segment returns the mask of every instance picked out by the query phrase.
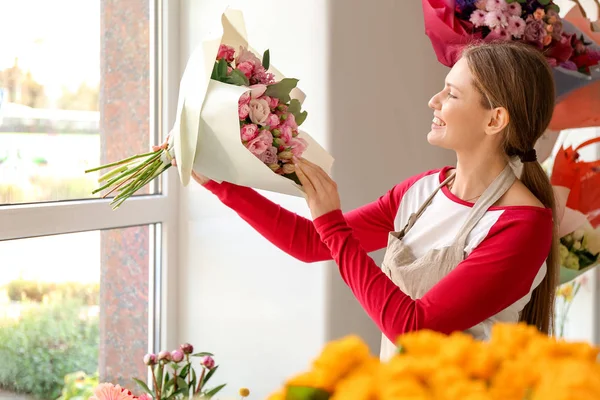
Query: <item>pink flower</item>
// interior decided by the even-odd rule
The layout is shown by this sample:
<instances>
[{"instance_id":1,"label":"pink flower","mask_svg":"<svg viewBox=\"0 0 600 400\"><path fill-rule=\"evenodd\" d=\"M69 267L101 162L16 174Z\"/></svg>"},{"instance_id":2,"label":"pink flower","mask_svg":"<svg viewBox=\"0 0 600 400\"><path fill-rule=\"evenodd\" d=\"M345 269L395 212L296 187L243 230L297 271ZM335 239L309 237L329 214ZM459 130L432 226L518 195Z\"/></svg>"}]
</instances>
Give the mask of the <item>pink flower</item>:
<instances>
[{"instance_id":1,"label":"pink flower","mask_svg":"<svg viewBox=\"0 0 600 400\"><path fill-rule=\"evenodd\" d=\"M480 27L485 25L485 18L487 14L485 11L481 10L475 10L471 15L469 20L474 26L475 28Z\"/></svg>"},{"instance_id":2,"label":"pink flower","mask_svg":"<svg viewBox=\"0 0 600 400\"><path fill-rule=\"evenodd\" d=\"M163 350L164 351L160 351L158 355L158 359L159 361L163 360L166 361L170 361L171 359L171 353L167 351Z\"/></svg>"},{"instance_id":3,"label":"pink flower","mask_svg":"<svg viewBox=\"0 0 600 400\"><path fill-rule=\"evenodd\" d=\"M508 4L507 10L506 10L509 15L516 16L521 16L522 12L522 8L520 4L521 3L515 2Z\"/></svg>"},{"instance_id":4,"label":"pink flower","mask_svg":"<svg viewBox=\"0 0 600 400\"><path fill-rule=\"evenodd\" d=\"M251 92L249 91L244 93L243 93L238 101L238 105L244 104L248 104L250 102L251 96Z\"/></svg>"},{"instance_id":5,"label":"pink flower","mask_svg":"<svg viewBox=\"0 0 600 400\"><path fill-rule=\"evenodd\" d=\"M272 97L271 96L270 107L271 109L275 109L278 105L279 103L279 99Z\"/></svg>"},{"instance_id":6,"label":"pink flower","mask_svg":"<svg viewBox=\"0 0 600 400\"><path fill-rule=\"evenodd\" d=\"M272 146L268 148L261 154L257 156L263 163L268 164L273 164L277 162L278 158L278 151L276 147Z\"/></svg>"},{"instance_id":7,"label":"pink flower","mask_svg":"<svg viewBox=\"0 0 600 400\"><path fill-rule=\"evenodd\" d=\"M507 20L506 15L500 11L490 11L485 17L485 23L490 29L499 28L505 28L507 25Z\"/></svg>"},{"instance_id":8,"label":"pink flower","mask_svg":"<svg viewBox=\"0 0 600 400\"><path fill-rule=\"evenodd\" d=\"M249 104L250 108L249 113L250 118L252 122L261 126L266 124L268 116L269 116L270 112L269 104L265 100L259 99L252 99Z\"/></svg>"},{"instance_id":9,"label":"pink flower","mask_svg":"<svg viewBox=\"0 0 600 400\"><path fill-rule=\"evenodd\" d=\"M236 65L246 62L250 63L254 68L260 68L258 67L263 65L262 64L261 60L257 57L250 51L242 46L240 46L236 60Z\"/></svg>"},{"instance_id":10,"label":"pink flower","mask_svg":"<svg viewBox=\"0 0 600 400\"><path fill-rule=\"evenodd\" d=\"M251 63L247 62L244 62L237 65L237 69L241 71L247 78L250 78L254 69L254 67Z\"/></svg>"},{"instance_id":11,"label":"pink flower","mask_svg":"<svg viewBox=\"0 0 600 400\"><path fill-rule=\"evenodd\" d=\"M251 83L269 84L274 83L274 74L267 72L262 65L261 66L255 67L255 69L251 78Z\"/></svg>"},{"instance_id":12,"label":"pink flower","mask_svg":"<svg viewBox=\"0 0 600 400\"><path fill-rule=\"evenodd\" d=\"M155 354L146 354L143 358L144 365L151 366L156 364L157 358Z\"/></svg>"},{"instance_id":13,"label":"pink flower","mask_svg":"<svg viewBox=\"0 0 600 400\"><path fill-rule=\"evenodd\" d=\"M290 148L291 146L291 151L295 157L301 157L304 152L308 146L308 143L304 139L297 137L296 138L292 138L290 142L289 143Z\"/></svg>"},{"instance_id":14,"label":"pink flower","mask_svg":"<svg viewBox=\"0 0 600 400\"><path fill-rule=\"evenodd\" d=\"M238 106L238 115L240 120L245 120L248 116L250 111L250 107L249 104L243 104Z\"/></svg>"},{"instance_id":15,"label":"pink flower","mask_svg":"<svg viewBox=\"0 0 600 400\"><path fill-rule=\"evenodd\" d=\"M218 51L217 56L217 60L224 59L228 62L232 62L234 60L234 56L235 52L234 48L223 44L221 44Z\"/></svg>"},{"instance_id":16,"label":"pink flower","mask_svg":"<svg viewBox=\"0 0 600 400\"><path fill-rule=\"evenodd\" d=\"M293 114L289 113L288 113L286 118L283 124L284 126L288 126L292 128L292 130L297 130L298 128L298 126L295 120L295 116Z\"/></svg>"},{"instance_id":17,"label":"pink flower","mask_svg":"<svg viewBox=\"0 0 600 400\"><path fill-rule=\"evenodd\" d=\"M293 136L292 130L293 131L291 127L289 126L283 125L285 126L280 127L280 138L286 143L290 143L291 140Z\"/></svg>"},{"instance_id":18,"label":"pink flower","mask_svg":"<svg viewBox=\"0 0 600 400\"><path fill-rule=\"evenodd\" d=\"M192 345L188 343L185 343L180 345L180 349L182 350L184 354L189 354L193 353L193 347Z\"/></svg>"},{"instance_id":19,"label":"pink flower","mask_svg":"<svg viewBox=\"0 0 600 400\"><path fill-rule=\"evenodd\" d=\"M227 75L231 75L231 74L233 70L233 68L229 66L227 66Z\"/></svg>"},{"instance_id":20,"label":"pink flower","mask_svg":"<svg viewBox=\"0 0 600 400\"><path fill-rule=\"evenodd\" d=\"M522 37L525 31L526 25L525 21L521 18L513 15L508 18L508 33L514 37L518 39ZM510 3L513 4L519 4L517 3Z\"/></svg>"},{"instance_id":21,"label":"pink flower","mask_svg":"<svg viewBox=\"0 0 600 400\"><path fill-rule=\"evenodd\" d=\"M545 36L547 35L544 22L539 20L536 20L532 18L528 18L523 36L524 40L528 43L537 46L541 48Z\"/></svg>"},{"instance_id":22,"label":"pink flower","mask_svg":"<svg viewBox=\"0 0 600 400\"><path fill-rule=\"evenodd\" d=\"M143 394L136 399L140 400L153 400L153 398L147 394L145 393Z\"/></svg>"},{"instance_id":23,"label":"pink flower","mask_svg":"<svg viewBox=\"0 0 600 400\"><path fill-rule=\"evenodd\" d=\"M488 34L487 38L491 40L509 40L512 38L511 37L507 30L503 28L495 28Z\"/></svg>"},{"instance_id":24,"label":"pink flower","mask_svg":"<svg viewBox=\"0 0 600 400\"><path fill-rule=\"evenodd\" d=\"M263 84L256 84L250 86L251 92L250 90L251 98L255 99L256 98L260 98L264 94L267 89L267 86Z\"/></svg>"},{"instance_id":25,"label":"pink flower","mask_svg":"<svg viewBox=\"0 0 600 400\"><path fill-rule=\"evenodd\" d=\"M486 9L491 12L496 11L502 11L506 10L508 5L505 0L488 0L486 4Z\"/></svg>"},{"instance_id":26,"label":"pink flower","mask_svg":"<svg viewBox=\"0 0 600 400\"><path fill-rule=\"evenodd\" d=\"M182 351L180 350L175 350L171 352L171 358L173 362L178 363L182 361L184 357L184 355Z\"/></svg>"},{"instance_id":27,"label":"pink flower","mask_svg":"<svg viewBox=\"0 0 600 400\"><path fill-rule=\"evenodd\" d=\"M100 383L94 390L94 395L89 398L89 400L135 400L135 398L130 391L120 387L120 385L114 385L110 383Z\"/></svg>"},{"instance_id":28,"label":"pink flower","mask_svg":"<svg viewBox=\"0 0 600 400\"><path fill-rule=\"evenodd\" d=\"M266 124L267 125L271 128L274 128L278 126L280 121L278 116L274 114L270 114L268 117Z\"/></svg>"},{"instance_id":29,"label":"pink flower","mask_svg":"<svg viewBox=\"0 0 600 400\"><path fill-rule=\"evenodd\" d=\"M241 131L241 137L243 141L249 141L253 139L257 136L258 132L258 128L257 125L253 124L247 124L242 126Z\"/></svg>"},{"instance_id":30,"label":"pink flower","mask_svg":"<svg viewBox=\"0 0 600 400\"><path fill-rule=\"evenodd\" d=\"M264 152L269 148L272 147L273 140L273 136L270 132L266 130L262 130L255 138L248 142L246 146L251 153L257 156L261 155Z\"/></svg>"},{"instance_id":31,"label":"pink flower","mask_svg":"<svg viewBox=\"0 0 600 400\"><path fill-rule=\"evenodd\" d=\"M202 365L207 368L210 369L214 368L215 364L215 362L213 358L209 356L204 356L200 361L201 365Z\"/></svg>"}]
</instances>

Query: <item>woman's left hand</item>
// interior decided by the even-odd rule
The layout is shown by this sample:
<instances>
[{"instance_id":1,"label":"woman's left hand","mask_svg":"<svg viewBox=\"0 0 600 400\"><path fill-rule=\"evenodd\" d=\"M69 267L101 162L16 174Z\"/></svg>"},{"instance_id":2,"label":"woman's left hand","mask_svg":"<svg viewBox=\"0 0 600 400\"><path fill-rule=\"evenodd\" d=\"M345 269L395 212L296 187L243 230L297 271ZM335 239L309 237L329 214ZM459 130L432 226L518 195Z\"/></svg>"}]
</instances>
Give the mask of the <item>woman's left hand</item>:
<instances>
[{"instance_id":1,"label":"woman's left hand","mask_svg":"<svg viewBox=\"0 0 600 400\"><path fill-rule=\"evenodd\" d=\"M296 169L296 173L306 194L308 206L309 206L313 220L332 211L341 209L341 203L337 185L322 168L304 159L294 159Z\"/></svg>"}]
</instances>

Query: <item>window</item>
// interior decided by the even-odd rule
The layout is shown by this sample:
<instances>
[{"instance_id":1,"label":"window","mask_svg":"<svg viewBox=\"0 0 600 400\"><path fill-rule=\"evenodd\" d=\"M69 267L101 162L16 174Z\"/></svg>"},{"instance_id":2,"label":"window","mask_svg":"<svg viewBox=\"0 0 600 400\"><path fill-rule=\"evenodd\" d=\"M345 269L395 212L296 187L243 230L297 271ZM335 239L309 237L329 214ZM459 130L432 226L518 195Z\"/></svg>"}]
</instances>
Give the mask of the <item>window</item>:
<instances>
[{"instance_id":1,"label":"window","mask_svg":"<svg viewBox=\"0 0 600 400\"><path fill-rule=\"evenodd\" d=\"M33 332L21 324L24 315L39 315L43 311L52 312L55 298L74 296L82 303L60 317L72 322L69 328L88 326L86 339L96 344L88 346L97 358L95 363L89 361L90 353L71 357L90 367L97 367L102 380L131 385L130 376L145 377L145 369L140 361L144 353L172 344L171 333L165 326L174 326L175 313L168 312L165 297L175 281L168 267L176 262L175 249L177 229L177 171L169 170L160 182L150 185L113 212L109 200L90 193L97 187L97 175L83 173L85 169L148 150L151 145L159 142L174 120L177 99L169 87L176 89L179 78L177 62L161 56L169 51L170 30L179 13L169 11L175 6L164 0L88 0L58 0L50 3L41 0L0 3L0 14L4 16L0 34L12 40L0 49L0 251L3 260L0 287L0 324ZM27 386L27 379L22 377L11 388L15 390ZM10 375L0 372L0 388ZM0 353L11 350L0 342ZM11 357L3 357L3 364L11 365Z\"/></svg>"}]
</instances>

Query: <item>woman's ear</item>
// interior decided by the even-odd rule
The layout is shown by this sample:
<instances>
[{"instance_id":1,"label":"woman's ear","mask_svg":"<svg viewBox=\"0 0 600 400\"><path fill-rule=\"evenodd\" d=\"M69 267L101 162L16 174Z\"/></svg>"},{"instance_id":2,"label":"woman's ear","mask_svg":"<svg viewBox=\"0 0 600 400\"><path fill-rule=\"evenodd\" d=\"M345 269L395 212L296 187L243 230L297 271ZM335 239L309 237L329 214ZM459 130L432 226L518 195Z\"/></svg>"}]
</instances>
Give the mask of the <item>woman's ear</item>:
<instances>
[{"instance_id":1,"label":"woman's ear","mask_svg":"<svg viewBox=\"0 0 600 400\"><path fill-rule=\"evenodd\" d=\"M501 132L505 129L509 122L510 118L507 110L503 107L496 107L490 111L490 118L488 123L486 127L486 134L491 135L495 135Z\"/></svg>"}]
</instances>

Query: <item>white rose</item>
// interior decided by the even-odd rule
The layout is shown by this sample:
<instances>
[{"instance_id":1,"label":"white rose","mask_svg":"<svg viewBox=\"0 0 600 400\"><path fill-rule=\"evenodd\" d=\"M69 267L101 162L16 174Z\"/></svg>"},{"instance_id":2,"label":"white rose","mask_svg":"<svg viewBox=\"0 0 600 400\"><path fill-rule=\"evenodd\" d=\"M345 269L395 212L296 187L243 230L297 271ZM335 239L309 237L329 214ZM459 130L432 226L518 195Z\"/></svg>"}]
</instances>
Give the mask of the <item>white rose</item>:
<instances>
[{"instance_id":1,"label":"white rose","mask_svg":"<svg viewBox=\"0 0 600 400\"><path fill-rule=\"evenodd\" d=\"M251 121L255 124L263 126L266 124L268 117L270 113L269 103L263 99L252 99L249 104L250 108L249 114Z\"/></svg>"}]
</instances>

